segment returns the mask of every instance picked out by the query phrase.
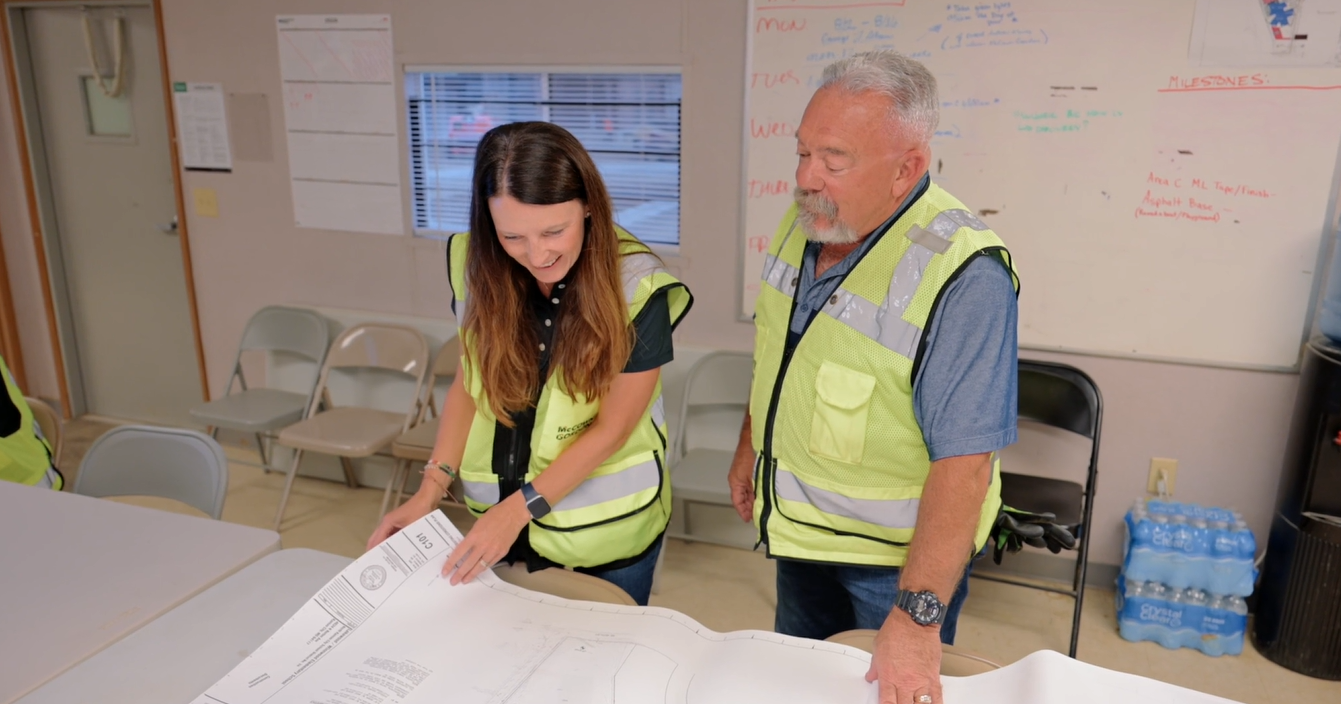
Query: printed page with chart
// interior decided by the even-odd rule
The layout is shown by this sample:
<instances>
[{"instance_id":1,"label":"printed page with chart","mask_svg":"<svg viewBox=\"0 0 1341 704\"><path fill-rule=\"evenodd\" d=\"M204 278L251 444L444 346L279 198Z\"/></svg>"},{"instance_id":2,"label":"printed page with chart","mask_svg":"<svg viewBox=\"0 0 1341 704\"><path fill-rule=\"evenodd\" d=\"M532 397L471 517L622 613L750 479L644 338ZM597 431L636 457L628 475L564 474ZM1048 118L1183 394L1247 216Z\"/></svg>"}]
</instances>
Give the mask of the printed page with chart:
<instances>
[{"instance_id":1,"label":"printed page with chart","mask_svg":"<svg viewBox=\"0 0 1341 704\"><path fill-rule=\"evenodd\" d=\"M864 682L871 656L855 648L761 631L713 632L683 614L663 608L620 606L562 599L509 585L489 571L470 584L452 586L439 572L462 535L439 510L411 525L359 558L322 588L269 639L192 704L397 704L419 702L518 704L569 702L588 704L834 703L859 704L876 701L876 685ZM1073 661L1057 653L1042 650L1009 667L970 678L944 678L946 703L1050 704L1082 700L1096 702L1166 701L1209 704L1226 700Z\"/></svg>"}]
</instances>

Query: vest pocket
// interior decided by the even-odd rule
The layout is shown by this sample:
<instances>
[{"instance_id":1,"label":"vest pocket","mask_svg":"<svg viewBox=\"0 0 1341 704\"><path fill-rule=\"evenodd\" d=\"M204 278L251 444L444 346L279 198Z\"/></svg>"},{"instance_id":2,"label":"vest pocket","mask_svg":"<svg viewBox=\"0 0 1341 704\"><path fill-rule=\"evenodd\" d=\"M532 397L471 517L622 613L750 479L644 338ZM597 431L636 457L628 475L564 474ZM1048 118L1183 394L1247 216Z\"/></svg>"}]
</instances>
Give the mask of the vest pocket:
<instances>
[{"instance_id":1,"label":"vest pocket","mask_svg":"<svg viewBox=\"0 0 1341 704\"><path fill-rule=\"evenodd\" d=\"M862 461L867 424L876 379L872 376L826 360L818 370L815 383L816 396L809 447L810 454L857 465Z\"/></svg>"}]
</instances>

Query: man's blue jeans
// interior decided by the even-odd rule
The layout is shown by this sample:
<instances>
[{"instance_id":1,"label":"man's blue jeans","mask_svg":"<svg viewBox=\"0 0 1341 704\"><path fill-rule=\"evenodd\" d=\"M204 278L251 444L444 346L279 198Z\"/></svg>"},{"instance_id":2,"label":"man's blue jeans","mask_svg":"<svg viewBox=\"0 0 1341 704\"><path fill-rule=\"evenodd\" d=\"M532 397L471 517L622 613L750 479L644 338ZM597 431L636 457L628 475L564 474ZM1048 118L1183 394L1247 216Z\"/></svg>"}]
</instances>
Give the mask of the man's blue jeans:
<instances>
[{"instance_id":1,"label":"man's blue jeans","mask_svg":"<svg viewBox=\"0 0 1341 704\"><path fill-rule=\"evenodd\" d=\"M776 562L778 603L775 618L775 631L783 634L822 640L840 632L853 629L880 629L892 608L898 588L899 569L854 566L806 562L778 558ZM959 614L968 595L968 580L972 565L971 560L948 606L940 632L941 642L953 645Z\"/></svg>"}]
</instances>

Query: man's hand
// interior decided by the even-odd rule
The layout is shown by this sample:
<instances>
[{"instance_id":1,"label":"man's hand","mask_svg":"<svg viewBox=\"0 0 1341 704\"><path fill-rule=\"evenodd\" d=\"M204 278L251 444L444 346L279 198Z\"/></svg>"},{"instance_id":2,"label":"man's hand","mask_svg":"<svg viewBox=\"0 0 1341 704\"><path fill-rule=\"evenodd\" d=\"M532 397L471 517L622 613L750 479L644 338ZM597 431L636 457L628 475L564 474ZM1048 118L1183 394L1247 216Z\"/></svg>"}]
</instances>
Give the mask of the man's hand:
<instances>
[{"instance_id":1,"label":"man's hand","mask_svg":"<svg viewBox=\"0 0 1341 704\"><path fill-rule=\"evenodd\" d=\"M755 498L755 493L753 477L753 457L742 458L738 452L733 461L728 477L732 502L738 514L747 523L752 521Z\"/></svg>"},{"instance_id":2,"label":"man's hand","mask_svg":"<svg viewBox=\"0 0 1341 704\"><path fill-rule=\"evenodd\" d=\"M748 523L752 521L755 496L753 473L755 458L751 441L751 420L748 412L745 417L737 447L728 476L732 502L742 520Z\"/></svg>"},{"instance_id":3,"label":"man's hand","mask_svg":"<svg viewBox=\"0 0 1341 704\"><path fill-rule=\"evenodd\" d=\"M871 666L866 676L868 682L879 680L879 704L943 704L939 671L942 654L939 626L923 626L916 624L906 612L895 608L882 626L876 638Z\"/></svg>"}]
</instances>

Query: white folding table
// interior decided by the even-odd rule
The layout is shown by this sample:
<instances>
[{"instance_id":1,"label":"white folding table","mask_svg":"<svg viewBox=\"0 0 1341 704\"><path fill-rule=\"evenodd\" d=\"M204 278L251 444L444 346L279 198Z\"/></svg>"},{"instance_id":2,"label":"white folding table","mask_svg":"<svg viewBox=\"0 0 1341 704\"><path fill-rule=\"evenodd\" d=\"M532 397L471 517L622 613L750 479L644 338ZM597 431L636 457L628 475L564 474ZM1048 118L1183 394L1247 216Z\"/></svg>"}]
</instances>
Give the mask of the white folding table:
<instances>
[{"instance_id":1,"label":"white folding table","mask_svg":"<svg viewBox=\"0 0 1341 704\"><path fill-rule=\"evenodd\" d=\"M20 704L67 704L71 702L98 702L102 704L181 704L192 700L218 681L274 632L317 591L351 562L351 558L305 549L286 549L263 557L70 670L20 700Z\"/></svg>"},{"instance_id":2,"label":"white folding table","mask_svg":"<svg viewBox=\"0 0 1341 704\"><path fill-rule=\"evenodd\" d=\"M273 531L166 512L0 481L0 636L5 644L0 659L0 704L11 702L119 640L231 574L280 547L280 536Z\"/></svg>"}]
</instances>

